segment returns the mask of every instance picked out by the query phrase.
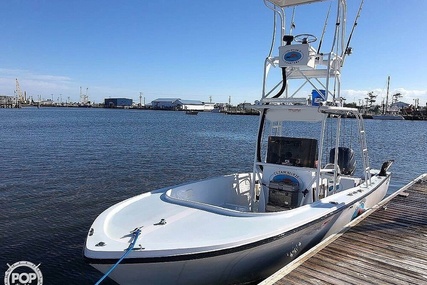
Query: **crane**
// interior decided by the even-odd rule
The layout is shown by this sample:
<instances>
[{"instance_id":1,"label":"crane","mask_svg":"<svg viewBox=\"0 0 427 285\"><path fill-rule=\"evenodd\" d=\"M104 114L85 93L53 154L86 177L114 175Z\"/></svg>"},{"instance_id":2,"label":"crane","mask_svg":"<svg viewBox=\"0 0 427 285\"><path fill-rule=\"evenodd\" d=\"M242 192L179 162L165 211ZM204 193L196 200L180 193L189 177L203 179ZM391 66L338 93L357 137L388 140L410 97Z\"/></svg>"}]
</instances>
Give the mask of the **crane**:
<instances>
[{"instance_id":1,"label":"crane","mask_svg":"<svg viewBox=\"0 0 427 285\"><path fill-rule=\"evenodd\" d=\"M24 98L23 92L21 90L19 82L17 78L16 79L16 87L15 91L16 99L18 104L23 103L25 103L26 99L27 98Z\"/></svg>"}]
</instances>

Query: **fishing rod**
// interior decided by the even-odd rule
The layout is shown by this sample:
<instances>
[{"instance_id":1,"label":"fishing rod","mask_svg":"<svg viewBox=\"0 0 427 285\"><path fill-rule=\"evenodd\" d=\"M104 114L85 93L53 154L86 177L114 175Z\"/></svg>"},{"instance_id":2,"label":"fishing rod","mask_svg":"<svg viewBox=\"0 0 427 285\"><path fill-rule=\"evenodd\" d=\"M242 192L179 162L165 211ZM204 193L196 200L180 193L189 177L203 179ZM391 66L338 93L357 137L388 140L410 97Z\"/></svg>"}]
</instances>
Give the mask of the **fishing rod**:
<instances>
[{"instance_id":1,"label":"fishing rod","mask_svg":"<svg viewBox=\"0 0 427 285\"><path fill-rule=\"evenodd\" d=\"M293 7L292 18L291 17L290 29L289 34L292 35L293 30L296 26L294 21L295 15L295 11L296 11L295 7Z\"/></svg>"},{"instance_id":2,"label":"fishing rod","mask_svg":"<svg viewBox=\"0 0 427 285\"><path fill-rule=\"evenodd\" d=\"M319 54L320 52L320 50L323 40L326 30L328 20L331 8L331 3L329 6L328 12L326 17L325 22L322 33L319 43L318 49L317 50Z\"/></svg>"},{"instance_id":3,"label":"fishing rod","mask_svg":"<svg viewBox=\"0 0 427 285\"><path fill-rule=\"evenodd\" d=\"M357 26L358 22L357 24L358 19L360 16L361 12L364 2L364 0L361 0L360 6L359 7L358 12L354 21L354 23L351 32L349 36L345 50L343 50L342 61L341 66L343 66L346 55L350 55L352 53L352 49L349 47L352 36L356 26Z\"/></svg>"}]
</instances>

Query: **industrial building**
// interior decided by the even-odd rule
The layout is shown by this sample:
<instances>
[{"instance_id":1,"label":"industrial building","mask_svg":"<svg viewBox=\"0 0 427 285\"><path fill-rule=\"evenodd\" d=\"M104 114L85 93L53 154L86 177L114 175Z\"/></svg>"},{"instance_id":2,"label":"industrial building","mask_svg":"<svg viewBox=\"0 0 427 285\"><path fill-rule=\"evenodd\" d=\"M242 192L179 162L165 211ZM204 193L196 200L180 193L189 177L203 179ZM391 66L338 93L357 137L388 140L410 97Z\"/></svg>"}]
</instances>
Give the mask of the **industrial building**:
<instances>
[{"instance_id":1,"label":"industrial building","mask_svg":"<svg viewBox=\"0 0 427 285\"><path fill-rule=\"evenodd\" d=\"M15 97L11 96L0 95L0 108L12 108L15 104L16 102Z\"/></svg>"},{"instance_id":2,"label":"industrial building","mask_svg":"<svg viewBox=\"0 0 427 285\"><path fill-rule=\"evenodd\" d=\"M122 98L107 98L109 99L104 99L104 107L109 108L120 108L131 107L133 103L132 99Z\"/></svg>"},{"instance_id":3,"label":"industrial building","mask_svg":"<svg viewBox=\"0 0 427 285\"><path fill-rule=\"evenodd\" d=\"M159 98L157 99L152 101L151 104L153 109L158 109L173 110L175 106L174 102L175 102L178 100L180 100L180 98Z\"/></svg>"},{"instance_id":4,"label":"industrial building","mask_svg":"<svg viewBox=\"0 0 427 285\"><path fill-rule=\"evenodd\" d=\"M214 103L205 103L201 101L197 100L185 100L178 98L160 98L151 102L152 107L153 109L176 110L180 110L203 111L210 111L214 109Z\"/></svg>"}]
</instances>

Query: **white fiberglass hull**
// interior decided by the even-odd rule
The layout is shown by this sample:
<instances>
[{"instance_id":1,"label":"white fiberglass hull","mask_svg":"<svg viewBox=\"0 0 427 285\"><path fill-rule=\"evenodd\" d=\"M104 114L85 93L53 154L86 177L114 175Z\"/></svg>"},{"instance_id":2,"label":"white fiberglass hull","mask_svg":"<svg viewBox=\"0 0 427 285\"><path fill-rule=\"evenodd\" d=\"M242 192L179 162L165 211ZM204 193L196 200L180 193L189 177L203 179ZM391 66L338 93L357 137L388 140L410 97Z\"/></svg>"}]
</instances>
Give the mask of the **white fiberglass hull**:
<instances>
[{"instance_id":1,"label":"white fiberglass hull","mask_svg":"<svg viewBox=\"0 0 427 285\"><path fill-rule=\"evenodd\" d=\"M334 199L325 198L321 207L327 209L324 215L299 223L299 226L276 232L269 236L256 237L260 231L253 231L253 236L250 242L242 243L237 242L232 246L218 246L202 251L188 251L176 249L159 255L142 250L133 252L108 276L120 284L240 284L260 280L267 277L281 267L293 260L300 254L323 239L339 231L354 218L361 207L370 208L376 205L385 195L388 188L390 175L381 177L373 176L372 186L368 187L360 186L344 191L341 196ZM285 224L292 224L288 213L297 209L281 213L268 214L264 213L252 213L240 216L236 214L234 223L237 228L244 220L254 218L259 219L251 226L262 230L270 230L262 224L268 224L268 219L275 215L278 229L286 229ZM116 261L126 247L124 242L115 259L110 257L112 252L95 251L90 245L90 236L86 245L85 256L94 267L103 273L107 272ZM230 224L226 223L215 223L214 215L227 215L227 212L217 211L212 217L212 227L215 232L222 233L229 230ZM108 217L103 222L114 221L113 215L121 211L114 206L106 211ZM140 241L136 242L144 245L144 230L142 230ZM191 215L197 215L197 211L210 211L206 209L196 209ZM187 228L190 232L194 225L188 223ZM190 188L198 183L185 185ZM252 232L248 227L245 232ZM219 233L218 240L222 237ZM198 182L201 186L204 182ZM300 218L295 215L294 219ZM104 224L104 228L109 226Z\"/></svg>"},{"instance_id":2,"label":"white fiberglass hull","mask_svg":"<svg viewBox=\"0 0 427 285\"><path fill-rule=\"evenodd\" d=\"M372 118L378 120L404 120L404 117L401 115L373 115Z\"/></svg>"},{"instance_id":3,"label":"white fiberglass hull","mask_svg":"<svg viewBox=\"0 0 427 285\"><path fill-rule=\"evenodd\" d=\"M120 265L108 276L120 284L181 284L185 285L196 284L242 284L262 279L276 271L280 266L289 262L295 258L306 245L314 241L315 237L324 235L327 228L319 232L319 225L313 226L305 230L271 242L257 246L252 245L233 252L214 253L194 257L194 259L173 261L173 257L170 261L161 262L135 263L135 264L130 263ZM95 268L104 273L111 267L111 264L92 264Z\"/></svg>"}]
</instances>

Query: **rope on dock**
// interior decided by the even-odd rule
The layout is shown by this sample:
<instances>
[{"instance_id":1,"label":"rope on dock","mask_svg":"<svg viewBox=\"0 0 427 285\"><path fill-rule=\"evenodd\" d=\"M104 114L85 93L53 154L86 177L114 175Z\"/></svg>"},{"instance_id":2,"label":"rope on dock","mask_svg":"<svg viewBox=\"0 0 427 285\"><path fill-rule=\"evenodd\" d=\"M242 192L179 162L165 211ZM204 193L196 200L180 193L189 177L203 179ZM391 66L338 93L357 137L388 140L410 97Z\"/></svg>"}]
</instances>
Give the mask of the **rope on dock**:
<instances>
[{"instance_id":1,"label":"rope on dock","mask_svg":"<svg viewBox=\"0 0 427 285\"><path fill-rule=\"evenodd\" d=\"M133 239L131 243L124 254L122 256L105 274L100 278L98 282L95 283L95 285L99 285L120 263L133 249L138 238L141 232L140 228L136 228L131 232L133 236Z\"/></svg>"}]
</instances>

